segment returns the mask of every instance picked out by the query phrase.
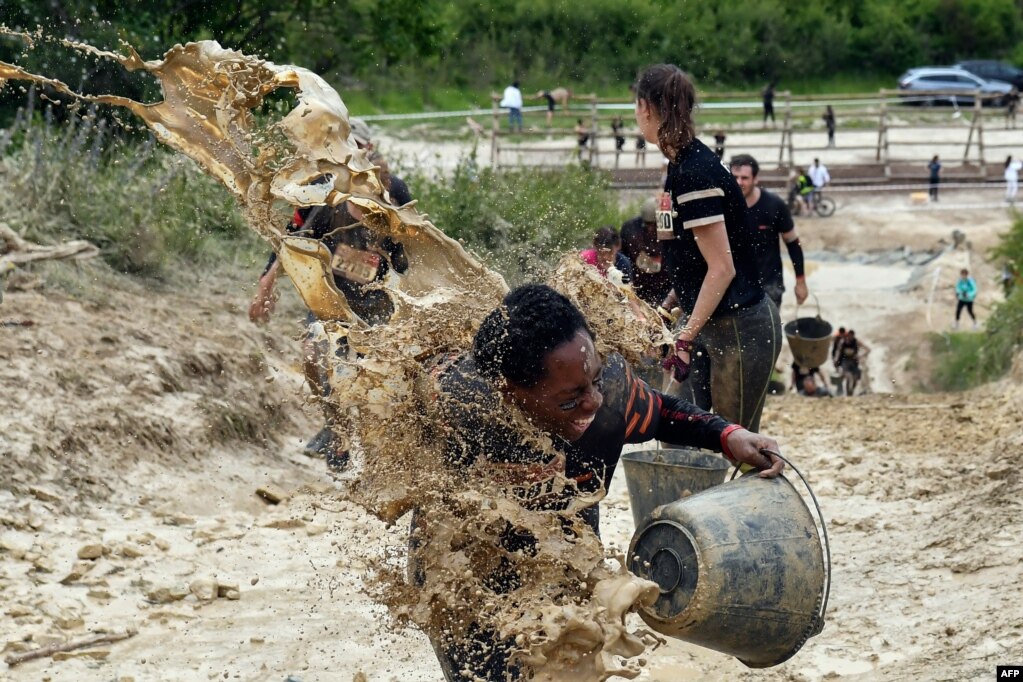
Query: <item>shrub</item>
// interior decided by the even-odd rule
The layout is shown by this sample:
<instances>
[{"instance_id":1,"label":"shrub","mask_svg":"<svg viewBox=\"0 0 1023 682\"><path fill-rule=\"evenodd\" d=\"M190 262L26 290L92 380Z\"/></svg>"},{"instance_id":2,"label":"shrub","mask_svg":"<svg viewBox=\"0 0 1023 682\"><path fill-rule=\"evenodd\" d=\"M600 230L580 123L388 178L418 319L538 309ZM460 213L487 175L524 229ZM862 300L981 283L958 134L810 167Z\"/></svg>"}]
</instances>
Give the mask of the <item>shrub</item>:
<instances>
[{"instance_id":1,"label":"shrub","mask_svg":"<svg viewBox=\"0 0 1023 682\"><path fill-rule=\"evenodd\" d=\"M477 168L473 157L462 159L453 175L445 177L419 169L405 175L421 209L428 213L433 222L448 235L462 242L505 276L511 285L532 279L541 278L565 251L588 246L594 232L604 224L619 226L621 219L615 195L610 191L608 178L604 173L573 165L557 170L520 169L495 171Z\"/></svg>"},{"instance_id":2,"label":"shrub","mask_svg":"<svg viewBox=\"0 0 1023 682\"><path fill-rule=\"evenodd\" d=\"M27 238L45 243L83 237L100 247L103 259L117 271L150 275L158 274L175 259L201 259L219 251L218 245L232 241L250 246L256 242L245 224L234 197L187 159L157 145L151 137L144 142L109 136L106 120L98 116L94 107L83 116L70 116L66 123L56 124L48 107L40 117L29 108L21 111L14 124L0 135L0 192L16 199L5 202L0 218Z\"/></svg>"}]
</instances>

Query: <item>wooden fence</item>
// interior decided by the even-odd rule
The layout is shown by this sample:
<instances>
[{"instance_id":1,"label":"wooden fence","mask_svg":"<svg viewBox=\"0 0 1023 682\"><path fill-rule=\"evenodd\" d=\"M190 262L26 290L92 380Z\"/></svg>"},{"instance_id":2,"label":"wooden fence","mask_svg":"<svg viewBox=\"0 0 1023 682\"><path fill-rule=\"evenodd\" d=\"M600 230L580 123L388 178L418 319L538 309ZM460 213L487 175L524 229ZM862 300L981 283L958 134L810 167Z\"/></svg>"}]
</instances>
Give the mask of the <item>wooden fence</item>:
<instances>
[{"instance_id":1,"label":"wooden fence","mask_svg":"<svg viewBox=\"0 0 1023 682\"><path fill-rule=\"evenodd\" d=\"M784 177L815 156L830 157L829 167L843 169L836 180L868 184L921 176L927 164L939 150L945 175L968 181L1000 178L1005 157L1015 149L1015 156L1023 156L1023 140L997 96L973 92L882 90L872 93L798 97L784 90L775 94L775 120L765 121L760 92L707 93L700 96L701 106L697 113L697 134L710 145L715 133L725 134L726 151L752 153L768 176ZM658 181L664 160L655 146L649 144L645 154L635 150L636 129L631 101L602 99L593 95L573 96L569 108L558 108L554 115L563 122L566 114L584 121L587 139L582 145L574 129L558 125L546 127L546 107L527 107L524 111L525 131L510 133L504 123L505 111L499 107L500 96L494 94L491 132L491 164L496 168L513 166L550 167L579 163L610 170L618 184L647 185ZM829 146L822 118L827 104L833 107L838 132L834 146ZM619 115L627 125L620 135L626 140L623 150L617 150L609 121ZM950 100L950 106L930 106L937 100Z\"/></svg>"}]
</instances>

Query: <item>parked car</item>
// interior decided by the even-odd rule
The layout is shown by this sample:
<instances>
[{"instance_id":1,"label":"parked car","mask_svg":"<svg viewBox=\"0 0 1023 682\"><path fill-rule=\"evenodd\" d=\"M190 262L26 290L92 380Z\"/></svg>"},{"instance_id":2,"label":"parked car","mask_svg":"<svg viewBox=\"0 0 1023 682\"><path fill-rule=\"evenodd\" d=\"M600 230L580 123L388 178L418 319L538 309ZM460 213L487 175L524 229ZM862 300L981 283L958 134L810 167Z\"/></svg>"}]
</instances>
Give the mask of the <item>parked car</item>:
<instances>
[{"instance_id":1,"label":"parked car","mask_svg":"<svg viewBox=\"0 0 1023 682\"><path fill-rule=\"evenodd\" d=\"M971 60L959 62L955 66L963 69L983 79L1001 81L1016 86L1018 90L1023 91L1023 70L1007 63L993 60Z\"/></svg>"},{"instance_id":2,"label":"parked car","mask_svg":"<svg viewBox=\"0 0 1023 682\"><path fill-rule=\"evenodd\" d=\"M931 105L939 103L950 104L954 101L958 105L972 105L974 91L998 96L993 98L983 100L985 104L1000 106L1004 105L1012 86L1002 81L986 80L960 68L954 67L920 67L908 71L901 76L898 83L899 89L904 91L902 97L906 98L908 103L919 103L925 105ZM934 91L950 94L925 94Z\"/></svg>"}]
</instances>

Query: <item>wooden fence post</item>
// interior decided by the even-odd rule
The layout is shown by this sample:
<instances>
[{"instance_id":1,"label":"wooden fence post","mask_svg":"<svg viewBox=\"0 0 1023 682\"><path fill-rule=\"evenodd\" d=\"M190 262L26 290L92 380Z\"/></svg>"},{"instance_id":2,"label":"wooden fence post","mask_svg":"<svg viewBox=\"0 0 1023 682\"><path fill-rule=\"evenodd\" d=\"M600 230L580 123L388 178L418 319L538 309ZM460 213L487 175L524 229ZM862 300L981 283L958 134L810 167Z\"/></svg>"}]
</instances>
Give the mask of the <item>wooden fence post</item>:
<instances>
[{"instance_id":1,"label":"wooden fence post","mask_svg":"<svg viewBox=\"0 0 1023 682\"><path fill-rule=\"evenodd\" d=\"M492 120L491 143L491 167L496 170L499 165L499 143L500 111L498 105L498 100L496 94L492 93L492 110L493 116Z\"/></svg>"},{"instance_id":2,"label":"wooden fence post","mask_svg":"<svg viewBox=\"0 0 1023 682\"><path fill-rule=\"evenodd\" d=\"M887 116L887 97L884 89L881 89L879 94L881 101L878 134L878 146L875 160L883 163L885 177L891 177L891 169L888 139Z\"/></svg>"}]
</instances>

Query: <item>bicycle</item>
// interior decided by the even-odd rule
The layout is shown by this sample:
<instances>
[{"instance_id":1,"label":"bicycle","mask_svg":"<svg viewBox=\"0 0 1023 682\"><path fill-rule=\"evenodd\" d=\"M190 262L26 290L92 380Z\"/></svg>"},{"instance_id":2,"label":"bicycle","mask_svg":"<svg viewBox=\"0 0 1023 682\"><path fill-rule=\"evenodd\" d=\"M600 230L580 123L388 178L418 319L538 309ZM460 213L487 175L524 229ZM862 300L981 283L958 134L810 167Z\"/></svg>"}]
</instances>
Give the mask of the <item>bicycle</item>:
<instances>
[{"instance_id":1,"label":"bicycle","mask_svg":"<svg viewBox=\"0 0 1023 682\"><path fill-rule=\"evenodd\" d=\"M834 200L823 195L821 190L815 190L812 194L812 210L818 215L822 217L829 217L834 214L836 208L836 204ZM793 216L803 215L807 212L807 207L802 197L795 188L789 193L788 204L788 208Z\"/></svg>"}]
</instances>

